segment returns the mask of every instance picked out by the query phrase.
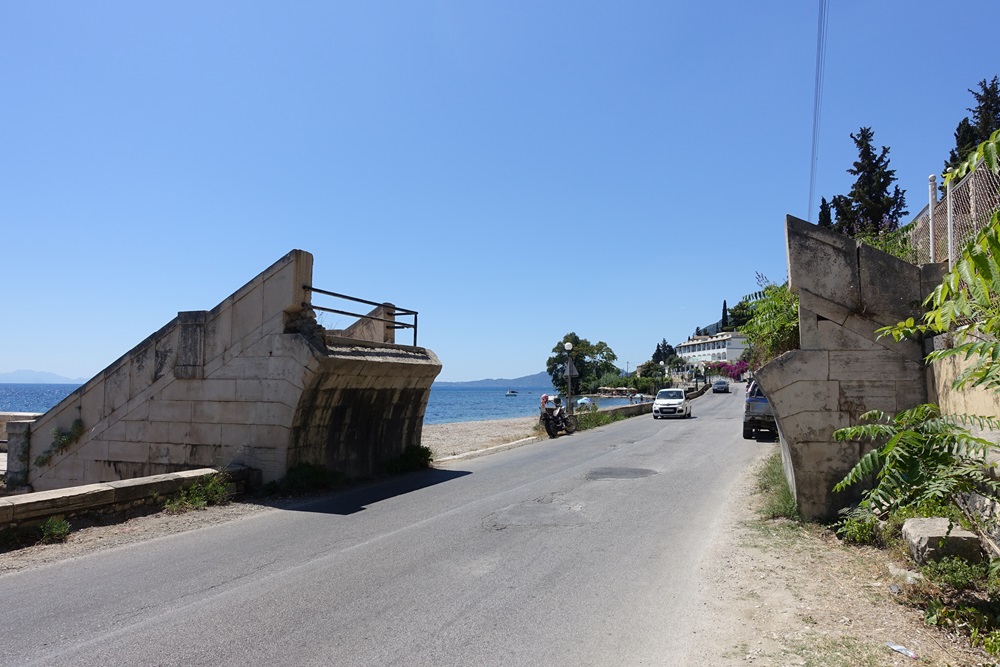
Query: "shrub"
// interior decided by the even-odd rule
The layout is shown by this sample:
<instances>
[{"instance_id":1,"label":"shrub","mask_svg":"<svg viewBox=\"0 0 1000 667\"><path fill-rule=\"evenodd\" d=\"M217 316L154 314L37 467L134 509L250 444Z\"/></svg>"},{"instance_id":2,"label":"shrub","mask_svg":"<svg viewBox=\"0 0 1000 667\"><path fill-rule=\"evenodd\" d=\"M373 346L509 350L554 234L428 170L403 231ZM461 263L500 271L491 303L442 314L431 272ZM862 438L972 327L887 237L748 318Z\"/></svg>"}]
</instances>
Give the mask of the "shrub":
<instances>
[{"instance_id":1,"label":"shrub","mask_svg":"<svg viewBox=\"0 0 1000 667\"><path fill-rule=\"evenodd\" d=\"M872 545L877 542L879 521L876 516L869 510L863 507L859 507L841 512L843 518L835 525L835 533L847 543L862 545Z\"/></svg>"},{"instance_id":2,"label":"shrub","mask_svg":"<svg viewBox=\"0 0 1000 667\"><path fill-rule=\"evenodd\" d=\"M985 585L987 578L987 566L983 564L972 563L959 557L953 556L945 556L939 560L930 562L921 567L921 573L928 579L940 585L946 585L956 590L964 590Z\"/></svg>"},{"instance_id":3,"label":"shrub","mask_svg":"<svg viewBox=\"0 0 1000 667\"><path fill-rule=\"evenodd\" d=\"M774 453L766 460L757 477L757 491L765 495L765 500L760 511L761 516L768 519L783 518L798 520L799 516L796 502L784 474L780 450L775 449Z\"/></svg>"},{"instance_id":4,"label":"shrub","mask_svg":"<svg viewBox=\"0 0 1000 667\"><path fill-rule=\"evenodd\" d=\"M47 519L41 524L40 529L41 536L40 541L45 544L50 544L58 542L64 542L68 537L70 530L70 524L63 516L54 516Z\"/></svg>"},{"instance_id":5,"label":"shrub","mask_svg":"<svg viewBox=\"0 0 1000 667\"><path fill-rule=\"evenodd\" d=\"M179 492L166 502L164 506L169 512L180 513L192 510L203 509L210 505L223 505L228 503L232 495L229 489L230 478L224 473L217 473L205 477L186 489Z\"/></svg>"}]
</instances>

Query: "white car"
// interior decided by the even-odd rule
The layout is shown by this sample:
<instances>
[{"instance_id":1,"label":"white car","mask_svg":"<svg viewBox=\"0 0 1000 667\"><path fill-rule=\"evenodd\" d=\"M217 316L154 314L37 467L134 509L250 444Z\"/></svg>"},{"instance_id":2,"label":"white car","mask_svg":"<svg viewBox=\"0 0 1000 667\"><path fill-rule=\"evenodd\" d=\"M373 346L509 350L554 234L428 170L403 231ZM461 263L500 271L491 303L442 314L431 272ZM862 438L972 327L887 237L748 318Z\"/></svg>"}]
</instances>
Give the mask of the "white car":
<instances>
[{"instance_id":1,"label":"white car","mask_svg":"<svg viewBox=\"0 0 1000 667\"><path fill-rule=\"evenodd\" d=\"M661 389L657 394L653 404L652 414L654 419L676 417L691 418L691 404L687 399L683 389L675 388L668 388L666 389Z\"/></svg>"}]
</instances>

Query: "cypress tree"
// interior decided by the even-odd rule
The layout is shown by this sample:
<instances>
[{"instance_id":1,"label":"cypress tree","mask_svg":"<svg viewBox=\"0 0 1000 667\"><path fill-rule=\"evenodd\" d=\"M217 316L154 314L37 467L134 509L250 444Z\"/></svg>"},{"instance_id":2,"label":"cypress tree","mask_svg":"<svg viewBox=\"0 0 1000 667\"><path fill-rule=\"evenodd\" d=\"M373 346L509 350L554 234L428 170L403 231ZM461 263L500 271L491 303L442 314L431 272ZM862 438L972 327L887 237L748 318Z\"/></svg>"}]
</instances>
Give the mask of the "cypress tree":
<instances>
[{"instance_id":1,"label":"cypress tree","mask_svg":"<svg viewBox=\"0 0 1000 667\"><path fill-rule=\"evenodd\" d=\"M836 215L835 230L850 236L875 235L897 229L901 218L907 214L904 191L893 185L895 178L895 170L889 168L889 148L884 146L877 154L872 142L875 135L870 127L862 127L857 134L850 135L858 150L858 160L853 163L853 168L846 171L857 178L848 195L838 195L833 198L832 205Z\"/></svg>"}]
</instances>

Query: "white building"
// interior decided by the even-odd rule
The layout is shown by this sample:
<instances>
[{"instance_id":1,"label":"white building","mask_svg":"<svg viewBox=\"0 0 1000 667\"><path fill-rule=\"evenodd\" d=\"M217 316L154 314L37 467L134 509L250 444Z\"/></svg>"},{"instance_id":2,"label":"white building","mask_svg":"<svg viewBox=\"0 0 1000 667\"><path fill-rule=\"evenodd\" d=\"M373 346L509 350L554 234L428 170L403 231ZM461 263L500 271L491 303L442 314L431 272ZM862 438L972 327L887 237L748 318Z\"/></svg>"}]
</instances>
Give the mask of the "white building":
<instances>
[{"instance_id":1,"label":"white building","mask_svg":"<svg viewBox=\"0 0 1000 667\"><path fill-rule=\"evenodd\" d=\"M709 336L696 336L685 342L675 346L675 351L678 356L684 359L690 368L706 362L727 362L734 363L739 360L746 347L746 335L734 332L723 332Z\"/></svg>"}]
</instances>

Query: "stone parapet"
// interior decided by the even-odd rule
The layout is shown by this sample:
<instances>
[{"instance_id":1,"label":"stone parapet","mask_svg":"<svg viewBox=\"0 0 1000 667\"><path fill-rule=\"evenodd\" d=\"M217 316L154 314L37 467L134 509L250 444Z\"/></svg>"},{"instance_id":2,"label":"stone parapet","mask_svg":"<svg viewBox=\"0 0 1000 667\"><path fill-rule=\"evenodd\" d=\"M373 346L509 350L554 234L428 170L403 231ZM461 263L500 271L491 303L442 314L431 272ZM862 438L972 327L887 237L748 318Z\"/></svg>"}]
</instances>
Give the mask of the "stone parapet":
<instances>
[{"instance_id":1,"label":"stone parapet","mask_svg":"<svg viewBox=\"0 0 1000 667\"><path fill-rule=\"evenodd\" d=\"M786 220L790 289L799 296L800 349L786 353L757 371L756 377L771 402L780 433L787 476L803 516L810 519L829 518L858 498L858 491L835 495L832 489L860 459L870 445L862 443L837 443L833 438L834 430L859 423L860 415L874 408L892 414L927 401L923 347L917 342L894 343L890 338L879 338L875 330L919 314L922 300L942 274L940 266L918 267L789 215Z\"/></svg>"},{"instance_id":2,"label":"stone parapet","mask_svg":"<svg viewBox=\"0 0 1000 667\"><path fill-rule=\"evenodd\" d=\"M344 338L345 344L325 344L310 303L313 257L303 250L293 250L211 310L183 312L50 410L16 432L17 454L12 469L14 479L39 491L169 473L198 466L224 467L233 463L259 469L265 482L281 478L289 466L304 462L332 466L347 474L372 474L388 459L399 457L407 446L418 444L430 385L442 366L431 351L382 342L392 335L381 329L374 344Z\"/></svg>"}]
</instances>

